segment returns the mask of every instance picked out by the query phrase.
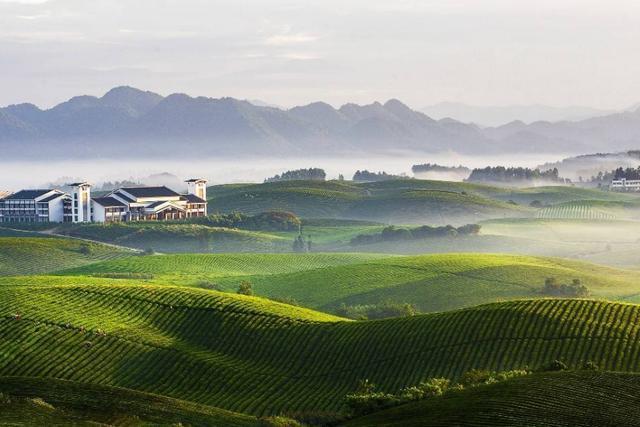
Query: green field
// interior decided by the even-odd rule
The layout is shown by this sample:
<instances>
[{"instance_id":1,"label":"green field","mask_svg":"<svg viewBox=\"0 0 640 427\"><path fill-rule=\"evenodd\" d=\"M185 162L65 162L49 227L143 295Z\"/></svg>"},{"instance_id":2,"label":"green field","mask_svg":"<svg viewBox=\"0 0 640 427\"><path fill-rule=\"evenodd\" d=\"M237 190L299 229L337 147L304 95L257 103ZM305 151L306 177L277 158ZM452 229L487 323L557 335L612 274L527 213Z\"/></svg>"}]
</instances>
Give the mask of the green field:
<instances>
[{"instance_id":1,"label":"green field","mask_svg":"<svg viewBox=\"0 0 640 427\"><path fill-rule=\"evenodd\" d=\"M85 265L101 261L131 256L131 251L124 250L99 244L59 238L33 237L0 237L0 276L35 274L42 274L62 269Z\"/></svg>"},{"instance_id":2,"label":"green field","mask_svg":"<svg viewBox=\"0 0 640 427\"><path fill-rule=\"evenodd\" d=\"M554 277L566 283L577 277L590 289L594 296L614 300L622 300L640 293L640 284L637 280L637 273L580 262L551 258L505 255L473 254L453 254L410 256L406 257L358 254L243 254L203 255L199 254L132 257L90 265L63 272L68 275L81 276L111 273L144 273L154 275L152 283L197 286L202 282L218 284L221 288L234 292L241 280L250 281L258 295L274 298L296 300L300 305L333 313L340 305L377 304L385 302L411 303L423 312L443 311L503 300L541 297L540 291L547 277Z\"/></svg>"},{"instance_id":3,"label":"green field","mask_svg":"<svg viewBox=\"0 0 640 427\"><path fill-rule=\"evenodd\" d=\"M135 223L65 225L52 228L56 233L115 244L140 249L152 249L159 252L195 252L210 253L233 252L276 252L286 250L290 250L292 238L280 236L270 233L184 223L159 223L141 222Z\"/></svg>"},{"instance_id":4,"label":"green field","mask_svg":"<svg viewBox=\"0 0 640 427\"><path fill-rule=\"evenodd\" d=\"M510 188L458 182L418 180L414 179L366 183L343 182L295 181L258 184L236 184L208 187L209 211L214 212L225 212L240 211L248 213L257 213L268 210L286 210L307 218L345 218L371 220L401 224L460 224L493 218L535 216L536 210L529 207L532 202L537 201L544 204L555 204L587 200L620 203L639 204L639 198L633 195L567 186L559 186L524 188Z\"/></svg>"},{"instance_id":5,"label":"green field","mask_svg":"<svg viewBox=\"0 0 640 427\"><path fill-rule=\"evenodd\" d=\"M522 253L545 253L613 266L636 269L640 267L640 222L630 221L558 219L508 219L504 220L491 220L482 223L482 234L521 240L521 244L513 249Z\"/></svg>"},{"instance_id":6,"label":"green field","mask_svg":"<svg viewBox=\"0 0 640 427\"><path fill-rule=\"evenodd\" d=\"M567 426L582 427L605 426L631 427L638 425L640 396L640 376L636 374L579 371L569 372L536 374L514 379L501 383L450 393L442 397L432 398L404 405L347 422L344 426L355 427L377 426L382 427L398 426L413 427L429 426L438 427L458 426L462 427L513 426L563 427Z\"/></svg>"},{"instance_id":7,"label":"green field","mask_svg":"<svg viewBox=\"0 0 640 427\"><path fill-rule=\"evenodd\" d=\"M72 425L76 426L103 425L182 425L232 427L251 427L260 425L256 418L193 403L126 389L51 379L22 377L1 377L0 382L0 425L41 425L54 426Z\"/></svg>"},{"instance_id":8,"label":"green field","mask_svg":"<svg viewBox=\"0 0 640 427\"><path fill-rule=\"evenodd\" d=\"M394 181L372 183L297 181L258 184L214 186L208 189L210 212L229 212L238 211L253 214L269 210L285 210L306 218L344 218L408 224L449 224L460 224L498 216L523 216L530 212L529 208L512 204L497 197L488 197L487 194L505 194L502 189L470 184L436 181L398 180Z\"/></svg>"},{"instance_id":9,"label":"green field","mask_svg":"<svg viewBox=\"0 0 640 427\"><path fill-rule=\"evenodd\" d=\"M342 399L360 379L368 378L385 390L396 391L423 378L441 376L455 378L471 368L504 369L539 366L557 358L574 367L590 359L606 370L640 370L640 349L638 342L640 306L581 300L536 300L493 304L452 312L368 322L350 322L307 310L254 298L193 289L145 286L4 286L0 287L0 333L3 337L3 356L0 362L0 376L53 378L139 390L254 415L295 411L341 411Z\"/></svg>"},{"instance_id":10,"label":"green field","mask_svg":"<svg viewBox=\"0 0 640 427\"><path fill-rule=\"evenodd\" d=\"M568 219L591 220L636 220L640 219L640 203L596 200L583 200L560 203L540 210L537 214L537 218L548 219Z\"/></svg>"},{"instance_id":11,"label":"green field","mask_svg":"<svg viewBox=\"0 0 640 427\"><path fill-rule=\"evenodd\" d=\"M567 187L509 188L439 181L401 180L371 183L301 181L210 187L210 211L258 213L273 209L292 211L302 218L302 234L312 240L311 253L291 253L298 231L251 231L184 222L25 226L23 231L0 228L0 425L187 425L297 427L298 423L264 418L279 416L306 421L309 426L429 425L496 426L634 425L640 382L640 283L636 269L640 266L639 199L634 195ZM539 372L498 383L455 391L347 421L345 398L364 378L376 384L382 393L397 393L428 378L443 377L456 381L470 370L538 369L554 360L563 360L571 370L560 373ZM480 223L480 234L420 238L405 232L401 241L381 232L391 222L401 226ZM545 280L552 277L564 285L577 278L590 292L589 299L560 299L544 291ZM382 235L371 244L351 245L352 238L364 234ZM240 283L251 282L254 296L237 294ZM575 371L588 361L594 361L602 371ZM356 319L388 317L382 320L350 320L339 314Z\"/></svg>"}]
</instances>

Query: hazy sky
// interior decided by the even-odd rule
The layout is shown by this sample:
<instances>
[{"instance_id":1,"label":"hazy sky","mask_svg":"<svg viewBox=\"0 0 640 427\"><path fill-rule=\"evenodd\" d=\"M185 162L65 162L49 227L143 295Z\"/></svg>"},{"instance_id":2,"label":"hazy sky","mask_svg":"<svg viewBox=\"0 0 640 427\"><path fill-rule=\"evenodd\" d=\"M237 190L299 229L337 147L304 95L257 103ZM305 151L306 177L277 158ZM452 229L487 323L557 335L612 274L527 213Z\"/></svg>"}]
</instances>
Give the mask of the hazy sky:
<instances>
[{"instance_id":1,"label":"hazy sky","mask_svg":"<svg viewBox=\"0 0 640 427\"><path fill-rule=\"evenodd\" d=\"M396 97L417 108L444 100L483 105L527 104L578 105L618 109L640 102L640 0L310 0L0 0L0 105L29 101L46 107L78 94L100 95L113 86L130 85L167 94L177 92L215 97L227 96L263 100L286 106L321 100L337 105L350 101L362 103Z\"/></svg>"}]
</instances>

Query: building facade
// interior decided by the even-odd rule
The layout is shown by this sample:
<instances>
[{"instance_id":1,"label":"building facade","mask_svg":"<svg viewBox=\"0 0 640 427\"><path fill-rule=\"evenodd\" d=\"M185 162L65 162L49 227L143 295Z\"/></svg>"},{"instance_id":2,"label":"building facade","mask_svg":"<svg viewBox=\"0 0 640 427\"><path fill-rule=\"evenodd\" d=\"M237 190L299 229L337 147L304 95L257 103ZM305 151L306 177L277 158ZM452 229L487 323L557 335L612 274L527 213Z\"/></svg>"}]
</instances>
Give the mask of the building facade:
<instances>
[{"instance_id":1,"label":"building facade","mask_svg":"<svg viewBox=\"0 0 640 427\"><path fill-rule=\"evenodd\" d=\"M613 180L610 185L610 189L614 191L640 191L640 180L628 180L624 178L619 180Z\"/></svg>"},{"instance_id":2,"label":"building facade","mask_svg":"<svg viewBox=\"0 0 640 427\"><path fill-rule=\"evenodd\" d=\"M70 212L65 211L64 203L68 195L60 190L52 189L38 189L36 190L23 190L0 199L0 222L7 223L32 223L55 222L62 222L71 221Z\"/></svg>"},{"instance_id":3,"label":"building facade","mask_svg":"<svg viewBox=\"0 0 640 427\"><path fill-rule=\"evenodd\" d=\"M102 197L91 197L91 185L85 182L69 184L69 194L56 189L42 190L24 190L0 199L0 222L66 222L79 223L94 222L153 221L176 220L207 216L206 187L206 179L192 179L187 181L187 194L180 194L166 187L136 187L120 188Z\"/></svg>"}]
</instances>

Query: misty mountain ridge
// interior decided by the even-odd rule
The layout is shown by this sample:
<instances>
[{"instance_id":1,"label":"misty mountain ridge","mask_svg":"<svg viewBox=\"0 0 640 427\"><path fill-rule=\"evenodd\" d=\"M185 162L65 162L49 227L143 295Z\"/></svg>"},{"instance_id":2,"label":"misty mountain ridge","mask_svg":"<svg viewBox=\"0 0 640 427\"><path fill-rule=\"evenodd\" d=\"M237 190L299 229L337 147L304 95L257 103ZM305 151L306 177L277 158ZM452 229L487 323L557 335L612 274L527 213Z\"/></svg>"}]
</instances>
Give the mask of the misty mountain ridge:
<instances>
[{"instance_id":1,"label":"misty mountain ridge","mask_svg":"<svg viewBox=\"0 0 640 427\"><path fill-rule=\"evenodd\" d=\"M475 123L484 127L498 127L514 121L520 121L526 123L532 123L540 121L556 122L561 121L576 121L616 113L617 111L578 106L558 107L543 105L518 105L496 106L481 106L452 102L443 102L421 108L422 112L434 118L452 118L467 123Z\"/></svg>"},{"instance_id":2,"label":"misty mountain ridge","mask_svg":"<svg viewBox=\"0 0 640 427\"><path fill-rule=\"evenodd\" d=\"M515 121L502 126L486 128L448 118L436 120L424 113L412 109L397 99L363 105L349 103L337 108L321 101L288 109L256 105L249 101L227 98L192 97L184 94L174 94L164 97L155 93L124 86L112 89L103 96L78 96L44 111L33 104L13 105L0 109L0 147L6 158L95 157L146 156L156 157L253 156L290 156L362 154L410 152L423 153L456 152L461 154L514 153L577 153L616 149L625 150L640 147L640 112L622 112L576 122L533 122Z\"/></svg>"}]
</instances>

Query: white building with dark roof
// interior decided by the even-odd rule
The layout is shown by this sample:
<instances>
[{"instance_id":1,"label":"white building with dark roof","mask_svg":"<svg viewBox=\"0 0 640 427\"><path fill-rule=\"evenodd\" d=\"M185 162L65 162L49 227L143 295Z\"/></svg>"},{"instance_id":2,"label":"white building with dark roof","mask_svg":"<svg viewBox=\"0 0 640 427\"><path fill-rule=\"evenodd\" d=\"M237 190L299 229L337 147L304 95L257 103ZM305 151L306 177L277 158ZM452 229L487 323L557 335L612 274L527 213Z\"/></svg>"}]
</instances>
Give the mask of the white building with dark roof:
<instances>
[{"instance_id":1,"label":"white building with dark roof","mask_svg":"<svg viewBox=\"0 0 640 427\"><path fill-rule=\"evenodd\" d=\"M175 220L207 216L206 180L194 179L187 181L189 191L185 194L180 194L164 186L158 187L133 187L119 188L104 196L91 198L91 185L85 182L69 184L70 194L55 189L41 190L23 190L0 199L0 222L71 222L75 223L90 222L152 221Z\"/></svg>"},{"instance_id":2,"label":"white building with dark roof","mask_svg":"<svg viewBox=\"0 0 640 427\"><path fill-rule=\"evenodd\" d=\"M36 189L32 190L22 190L0 199L0 222L7 223L27 223L60 222L71 221L70 212L66 212L64 204L68 195L60 190L52 189Z\"/></svg>"},{"instance_id":3,"label":"white building with dark roof","mask_svg":"<svg viewBox=\"0 0 640 427\"><path fill-rule=\"evenodd\" d=\"M122 188L112 191L107 197L124 205L124 212L123 216L125 221L162 220L175 220L207 216L206 187L206 180L188 180L188 184L194 181L202 182L202 186L188 185L188 194L180 194L164 186L158 187L132 187ZM94 221L99 222L98 209L94 208Z\"/></svg>"}]
</instances>

